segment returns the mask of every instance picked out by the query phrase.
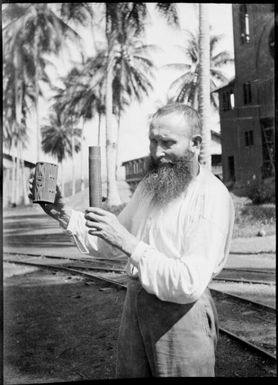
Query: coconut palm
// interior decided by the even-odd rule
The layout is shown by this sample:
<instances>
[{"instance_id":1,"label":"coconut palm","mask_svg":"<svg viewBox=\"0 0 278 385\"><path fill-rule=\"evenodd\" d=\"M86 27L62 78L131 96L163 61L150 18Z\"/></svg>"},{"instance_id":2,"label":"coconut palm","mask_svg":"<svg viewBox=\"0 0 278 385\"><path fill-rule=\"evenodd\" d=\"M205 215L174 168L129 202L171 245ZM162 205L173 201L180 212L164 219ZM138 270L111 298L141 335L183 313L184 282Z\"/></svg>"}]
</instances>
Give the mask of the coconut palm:
<instances>
[{"instance_id":1,"label":"coconut palm","mask_svg":"<svg viewBox=\"0 0 278 385\"><path fill-rule=\"evenodd\" d=\"M98 134L98 142L99 144L100 128L100 120L105 111L104 102L104 92L103 92L105 76L103 64L106 60L105 55L105 51L100 51L96 57L87 59L85 63L73 68L66 76L61 78L64 87L53 87L55 94L54 99L54 103L60 113L66 116L70 114L75 116L76 120L82 118L86 121L91 119L97 113L99 117Z\"/></svg>"},{"instance_id":2,"label":"coconut palm","mask_svg":"<svg viewBox=\"0 0 278 385\"><path fill-rule=\"evenodd\" d=\"M106 80L105 87L105 104L106 126L106 153L107 175L107 190L108 204L113 205L119 204L120 200L116 184L116 146L113 138L115 137L112 124L113 106L113 72L115 57L115 47L120 44L123 39L123 34L126 25L133 29L135 35L139 35L144 29L144 24L147 14L147 7L146 3L101 3L103 8L103 12L105 24L105 30L107 58L105 69L105 76ZM178 20L175 4L171 3L156 3L156 8L166 19L170 24L177 24ZM72 18L75 15L81 16L80 9L87 3L73 3L73 6L65 5L65 9L70 8L70 14Z\"/></svg>"},{"instance_id":3,"label":"coconut palm","mask_svg":"<svg viewBox=\"0 0 278 385\"><path fill-rule=\"evenodd\" d=\"M29 79L29 69L25 66L21 66L19 69L19 64L16 59L7 48L8 46L4 45L3 70L3 95L6 95L3 99L3 142L12 155L13 163L12 170L12 190L11 194L12 198L12 205L18 203L20 192L20 188L23 187L23 191L24 203L28 202L26 189L24 183L20 185L19 178L20 174L19 170L21 166L21 175L24 172L22 156L22 150L25 148L28 141L27 127L26 122L27 112L34 99L32 88L28 83ZM17 153L17 161L15 166L15 157ZM21 48L24 56L24 50L22 46Z\"/></svg>"},{"instance_id":4,"label":"coconut palm","mask_svg":"<svg viewBox=\"0 0 278 385\"><path fill-rule=\"evenodd\" d=\"M54 88L56 93L55 100L55 104L61 113L65 115L73 114L77 117L83 117L84 120L90 119L97 113L99 117L98 132L98 145L100 145L100 125L101 117L105 111L105 107L104 103L105 97L104 93L106 80L105 75L105 65L107 58L107 50L100 50L95 57L88 58L84 64L71 70L67 76L61 79L64 84L63 88ZM156 48L153 46L146 46L140 41L129 34L127 48L119 47L116 51L113 72L113 112L118 116L118 135L121 114L126 106L134 99L141 101L144 95L147 95L152 88L153 69L154 67L152 60L148 57L149 52Z\"/></svg>"},{"instance_id":5,"label":"coconut palm","mask_svg":"<svg viewBox=\"0 0 278 385\"><path fill-rule=\"evenodd\" d=\"M42 78L41 58L44 53L52 53L57 54L65 41L65 37L69 37L73 41L80 41L79 36L74 30L64 23L64 21L55 14L47 3L40 3L34 4L26 3L24 4L8 4L5 10L5 16L10 22L5 26L4 31L9 37L9 48L14 54L15 59L18 63L18 67L23 64L24 58L20 56L20 47L24 47L29 53L29 57L31 61L34 72L33 79L33 83L35 99L36 120L37 132L37 156L39 159L40 149L40 135L39 98L39 82Z\"/></svg>"},{"instance_id":6,"label":"coconut palm","mask_svg":"<svg viewBox=\"0 0 278 385\"><path fill-rule=\"evenodd\" d=\"M209 51L210 46L208 14L208 4L204 3L199 3L199 38L200 60L200 81L199 104L199 110L201 119L202 133L202 142L200 154L200 163L205 166L209 169L211 169L211 165L210 146L211 136L209 124L210 106L210 49Z\"/></svg>"},{"instance_id":7,"label":"coconut palm","mask_svg":"<svg viewBox=\"0 0 278 385\"><path fill-rule=\"evenodd\" d=\"M63 161L68 155L73 156L74 151L77 152L80 150L80 138L81 134L80 129L74 128L73 125L69 126L69 121L62 120L59 112L54 109L49 116L49 124L42 126L42 148L44 152L50 154L57 159L57 161L60 167L60 181L62 188L62 193L64 193L63 165ZM74 145L72 145L72 137L74 141Z\"/></svg>"},{"instance_id":8,"label":"coconut palm","mask_svg":"<svg viewBox=\"0 0 278 385\"><path fill-rule=\"evenodd\" d=\"M179 47L182 51L185 51L187 62L183 63L173 63L163 66L163 68L169 68L183 72L171 84L168 91L168 97L169 101L173 101L187 103L197 110L199 107L199 103L198 96L200 92L200 53L198 33L193 33L189 31L186 31L187 43L186 49ZM218 100L216 95L212 91L221 84L228 80L222 70L225 65L233 62L230 52L226 51L215 53L218 45L223 35L210 35L210 57L209 76L208 78L210 83L210 102L214 109L218 110Z\"/></svg>"},{"instance_id":9,"label":"coconut palm","mask_svg":"<svg viewBox=\"0 0 278 385\"><path fill-rule=\"evenodd\" d=\"M153 87L154 72L155 66L149 54L158 49L158 47L154 45L144 45L141 40L136 37L132 33L127 31L124 42L122 41L115 53L113 87L113 111L117 117L117 139L115 144L116 148L116 177L119 161L118 147L120 136L120 122L122 114L132 101L136 100L140 103L142 101L144 96L148 96Z\"/></svg>"},{"instance_id":10,"label":"coconut palm","mask_svg":"<svg viewBox=\"0 0 278 385\"><path fill-rule=\"evenodd\" d=\"M53 87L53 91L55 92L54 101L54 107L59 113L63 117L71 116L77 122L81 120L82 127L81 132L81 190L84 190L83 154L84 141L83 140L84 125L86 120L90 120L93 116L98 115L98 144L100 144L100 129L101 117L104 113L104 103L103 88L101 82L95 84L94 80L92 81L94 74L101 69L103 74L103 69L102 60L98 64L95 60L93 64L91 59L86 61L86 62L78 67L74 67L68 74L67 76L61 78L64 87ZM73 177L73 194L75 190L74 175Z\"/></svg>"},{"instance_id":11,"label":"coconut palm","mask_svg":"<svg viewBox=\"0 0 278 385\"><path fill-rule=\"evenodd\" d=\"M114 139L115 137L112 124L113 108L113 72L115 57L115 48L123 41L125 29L127 25L131 28L137 36L144 30L144 24L147 14L147 8L146 3L104 3L105 27L105 33L107 45L107 60L105 68L106 85L105 100L106 128L106 153L107 175L107 192L108 204L112 205L116 205L120 204L120 200L116 183L116 147ZM175 8L172 3L156 3L158 10L171 22L177 22L177 16Z\"/></svg>"},{"instance_id":12,"label":"coconut palm","mask_svg":"<svg viewBox=\"0 0 278 385\"><path fill-rule=\"evenodd\" d=\"M120 200L116 184L116 148L115 143L111 139L115 137L112 124L113 104L113 63L115 59L115 47L125 41L125 32L129 29L134 31L134 35L140 35L144 30L144 24L147 14L147 8L146 3L106 3L106 29L107 51L108 55L106 69L106 128L107 145L106 150L107 176L107 186L108 204L113 205L118 205ZM169 22L177 22L177 16L175 6L171 3L156 3L156 8L167 18Z\"/></svg>"}]
</instances>

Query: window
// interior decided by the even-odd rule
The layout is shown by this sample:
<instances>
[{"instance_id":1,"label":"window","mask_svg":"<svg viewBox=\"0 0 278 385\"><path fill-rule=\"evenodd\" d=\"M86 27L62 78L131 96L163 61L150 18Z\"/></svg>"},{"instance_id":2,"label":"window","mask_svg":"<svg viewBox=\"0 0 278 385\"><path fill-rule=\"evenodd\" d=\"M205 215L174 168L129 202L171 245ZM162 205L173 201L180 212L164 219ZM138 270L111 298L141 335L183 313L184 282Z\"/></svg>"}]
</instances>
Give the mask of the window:
<instances>
[{"instance_id":1,"label":"window","mask_svg":"<svg viewBox=\"0 0 278 385\"><path fill-rule=\"evenodd\" d=\"M244 104L249 104L253 101L252 100L251 83L249 82L243 84L243 92L244 100Z\"/></svg>"},{"instance_id":2,"label":"window","mask_svg":"<svg viewBox=\"0 0 278 385\"><path fill-rule=\"evenodd\" d=\"M234 109L234 94L232 90L227 90L229 91L224 91L222 95L223 105L223 110L225 111L229 110Z\"/></svg>"},{"instance_id":3,"label":"window","mask_svg":"<svg viewBox=\"0 0 278 385\"><path fill-rule=\"evenodd\" d=\"M230 97L231 109L234 109L235 105L235 102L234 93L232 90L230 93Z\"/></svg>"},{"instance_id":4,"label":"window","mask_svg":"<svg viewBox=\"0 0 278 385\"><path fill-rule=\"evenodd\" d=\"M275 156L274 141L274 120L271 118L261 119L261 125L262 145L263 159L262 174L263 178L274 176L275 172L275 161L274 154Z\"/></svg>"},{"instance_id":5,"label":"window","mask_svg":"<svg viewBox=\"0 0 278 385\"><path fill-rule=\"evenodd\" d=\"M246 4L242 4L241 6L240 4L240 32L241 42L244 43L249 43L250 39L249 24L249 17Z\"/></svg>"},{"instance_id":6,"label":"window","mask_svg":"<svg viewBox=\"0 0 278 385\"><path fill-rule=\"evenodd\" d=\"M228 159L228 164L229 176L229 180L235 181L235 169L234 158L233 156L229 156Z\"/></svg>"},{"instance_id":7,"label":"window","mask_svg":"<svg viewBox=\"0 0 278 385\"><path fill-rule=\"evenodd\" d=\"M230 105L228 95L226 91L225 92L224 91L222 95L223 105L223 110L225 111L230 110Z\"/></svg>"},{"instance_id":8,"label":"window","mask_svg":"<svg viewBox=\"0 0 278 385\"><path fill-rule=\"evenodd\" d=\"M250 131L246 131L244 134L245 142L245 146L250 146L254 144L253 132L252 130Z\"/></svg>"}]
</instances>

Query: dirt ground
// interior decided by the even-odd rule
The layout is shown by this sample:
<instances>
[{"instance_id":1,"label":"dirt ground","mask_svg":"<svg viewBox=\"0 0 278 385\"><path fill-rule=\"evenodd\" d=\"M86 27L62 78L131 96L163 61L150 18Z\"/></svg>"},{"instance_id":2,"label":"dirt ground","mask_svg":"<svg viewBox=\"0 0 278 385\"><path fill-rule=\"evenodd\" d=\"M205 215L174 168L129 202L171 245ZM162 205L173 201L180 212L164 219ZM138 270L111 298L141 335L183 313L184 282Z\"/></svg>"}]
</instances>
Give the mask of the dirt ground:
<instances>
[{"instance_id":1,"label":"dirt ground","mask_svg":"<svg viewBox=\"0 0 278 385\"><path fill-rule=\"evenodd\" d=\"M71 277L63 273L55 273L46 269L29 272L23 275L6 276L4 282L4 384L17 384L108 379L115 378L116 351L118 330L125 291L77 277ZM220 335L217 352L216 377L276 377L276 366L257 357L251 356L250 352L239 349L237 344Z\"/></svg>"}]
</instances>

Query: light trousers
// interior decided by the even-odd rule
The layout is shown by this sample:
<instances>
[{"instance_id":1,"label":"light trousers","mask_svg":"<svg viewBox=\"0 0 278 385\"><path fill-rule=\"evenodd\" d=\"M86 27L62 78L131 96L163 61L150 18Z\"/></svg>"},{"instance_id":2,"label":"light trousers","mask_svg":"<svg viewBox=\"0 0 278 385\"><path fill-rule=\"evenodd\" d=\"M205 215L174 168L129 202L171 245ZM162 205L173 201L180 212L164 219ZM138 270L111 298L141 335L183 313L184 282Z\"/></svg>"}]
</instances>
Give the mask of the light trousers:
<instances>
[{"instance_id":1,"label":"light trousers","mask_svg":"<svg viewBox=\"0 0 278 385\"><path fill-rule=\"evenodd\" d=\"M208 288L196 302L188 304L178 304L159 300L156 296L148 293L143 288L138 280L130 279L124 304L119 334L117 358L117 378L156 377L213 377L215 372L215 352L218 336L218 320L215 306Z\"/></svg>"}]
</instances>

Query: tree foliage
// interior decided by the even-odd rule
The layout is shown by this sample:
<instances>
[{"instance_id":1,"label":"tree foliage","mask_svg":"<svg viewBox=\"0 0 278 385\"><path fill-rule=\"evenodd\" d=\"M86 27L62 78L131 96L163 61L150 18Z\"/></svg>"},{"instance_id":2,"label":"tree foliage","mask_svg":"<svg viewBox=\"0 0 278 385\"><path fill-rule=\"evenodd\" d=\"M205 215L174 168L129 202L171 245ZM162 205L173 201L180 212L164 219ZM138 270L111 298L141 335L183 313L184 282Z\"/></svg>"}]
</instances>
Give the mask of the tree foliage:
<instances>
[{"instance_id":1,"label":"tree foliage","mask_svg":"<svg viewBox=\"0 0 278 385\"><path fill-rule=\"evenodd\" d=\"M172 101L188 103L198 109L198 96L200 84L200 61L199 38L199 34L190 31L186 31L186 39L187 43L186 48L182 47L178 47L185 53L185 63L176 63L165 65L164 68L174 69L183 72L171 84L168 91L168 98ZM211 35L210 38L210 90L211 92L216 88L228 80L222 69L225 65L234 62L230 52L225 50L217 53L218 46L222 39L223 35ZM216 93L211 93L211 103L214 108L218 110L218 101Z\"/></svg>"},{"instance_id":2,"label":"tree foliage","mask_svg":"<svg viewBox=\"0 0 278 385\"><path fill-rule=\"evenodd\" d=\"M44 152L50 154L56 158L59 163L60 163L65 159L67 155L72 156L73 152L72 151L71 136L74 135L75 139L74 149L77 153L80 149L80 141L81 131L76 128L71 129L69 121L63 120L58 112L54 108L49 116L49 124L42 126L42 147Z\"/></svg>"}]
</instances>

